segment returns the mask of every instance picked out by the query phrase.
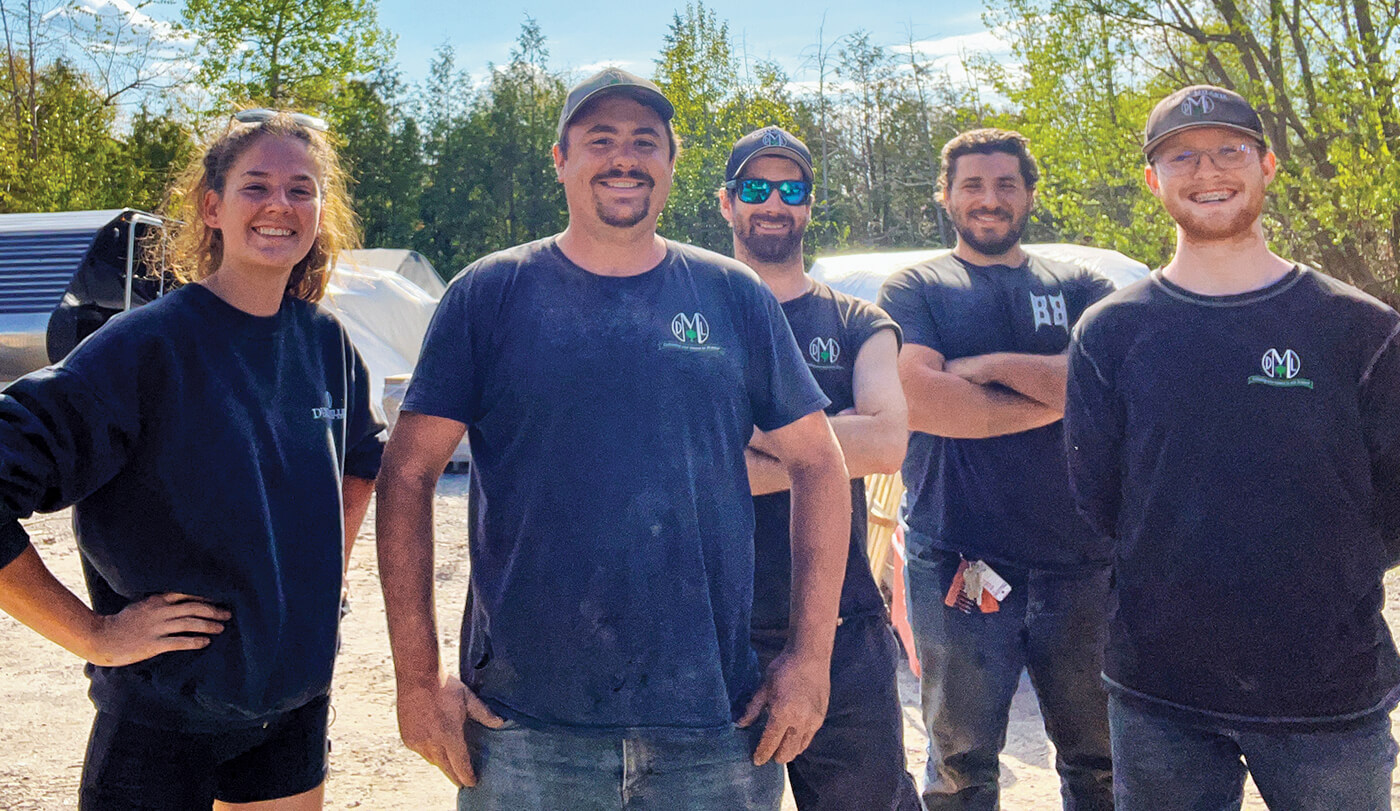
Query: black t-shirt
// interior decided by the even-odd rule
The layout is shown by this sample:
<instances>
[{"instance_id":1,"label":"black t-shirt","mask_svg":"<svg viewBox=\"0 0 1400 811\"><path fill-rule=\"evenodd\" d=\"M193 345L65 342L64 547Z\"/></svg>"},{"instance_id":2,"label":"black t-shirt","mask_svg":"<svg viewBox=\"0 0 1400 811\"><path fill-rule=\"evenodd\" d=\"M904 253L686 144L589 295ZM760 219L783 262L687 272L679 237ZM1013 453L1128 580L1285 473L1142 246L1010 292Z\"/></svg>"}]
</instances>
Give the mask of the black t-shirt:
<instances>
[{"instance_id":1,"label":"black t-shirt","mask_svg":"<svg viewBox=\"0 0 1400 811\"><path fill-rule=\"evenodd\" d=\"M620 278L593 274L569 261L551 237L489 256L471 265L452 282L434 317L403 409L464 422L471 442L477 502L471 544L472 598L461 675L499 713L532 726L728 728L756 689L760 674L749 640L753 577L753 514L744 451L755 427L771 431L825 407L827 401L808 372L776 300L751 270L732 259L669 241L665 260L646 273Z\"/></svg>"},{"instance_id":2,"label":"black t-shirt","mask_svg":"<svg viewBox=\"0 0 1400 811\"><path fill-rule=\"evenodd\" d=\"M337 320L314 305L287 297L275 317L256 317L234 308L201 285L189 285L110 321L59 363L14 382L0 397L0 534L19 543L5 543L0 562L8 563L26 542L16 518L73 504L75 531L94 610L109 615L156 592L178 592L201 596L230 609L233 617L203 650L172 652L124 667L88 667L98 708L127 714L147 724L190 731L213 731L260 722L325 694L330 687L338 624L343 566L342 475L374 478L378 471L382 428L371 414L368 371Z\"/></svg>"},{"instance_id":3,"label":"black t-shirt","mask_svg":"<svg viewBox=\"0 0 1400 811\"><path fill-rule=\"evenodd\" d=\"M854 406L853 377L855 360L865 341L881 329L890 329L899 337L899 327L880 308L814 281L811 291L781 304L782 309L816 382L831 402L825 411L833 415ZM791 569L790 524L791 508L788 490L755 497L755 574L752 624L755 629L770 630L787 629L789 622ZM867 513L863 478L851 481L852 506L851 541L840 605L841 617L884 613L884 603L870 571L866 550Z\"/></svg>"},{"instance_id":4,"label":"black t-shirt","mask_svg":"<svg viewBox=\"0 0 1400 811\"><path fill-rule=\"evenodd\" d=\"M1094 534L1074 510L1067 487L1061 421L1032 430L984 439L959 439L912 432L902 476L907 492L904 518L912 532L905 538L912 555L926 545L1016 567L1069 569L1108 561L1108 542ZM971 265L949 253L893 274L881 288L879 303L903 328L906 343L930 347L948 360L997 352L1057 354L1068 348L1069 332L1086 308L1112 291L1112 282L1082 267L1033 256L1021 267Z\"/></svg>"},{"instance_id":5,"label":"black t-shirt","mask_svg":"<svg viewBox=\"0 0 1400 811\"><path fill-rule=\"evenodd\" d=\"M1198 296L1154 275L1119 292L1085 315L1071 351L1066 426L1072 484L1078 506L1100 531L1114 538L1115 601L1104 673L1119 688L1157 704L1242 719L1335 721L1384 708L1400 680L1400 663L1382 614L1384 571L1394 559L1396 502L1400 495L1400 316L1373 298L1310 269L1295 269L1266 289L1235 296Z\"/></svg>"}]
</instances>

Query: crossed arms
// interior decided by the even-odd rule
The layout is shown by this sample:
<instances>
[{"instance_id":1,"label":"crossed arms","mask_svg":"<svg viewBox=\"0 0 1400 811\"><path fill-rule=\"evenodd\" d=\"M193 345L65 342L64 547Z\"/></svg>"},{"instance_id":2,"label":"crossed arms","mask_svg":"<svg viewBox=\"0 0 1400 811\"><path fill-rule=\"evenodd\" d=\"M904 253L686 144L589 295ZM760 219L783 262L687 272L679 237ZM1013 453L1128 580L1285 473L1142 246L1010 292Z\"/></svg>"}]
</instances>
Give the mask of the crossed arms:
<instances>
[{"instance_id":1,"label":"crossed arms","mask_svg":"<svg viewBox=\"0 0 1400 811\"><path fill-rule=\"evenodd\" d=\"M907 344L899 356L899 374L909 405L909 425L913 430L950 438L985 438L1021 432L1053 423L1063 417L1066 392L1067 354L1043 355L998 352L946 361L941 353L924 345Z\"/></svg>"},{"instance_id":2,"label":"crossed arms","mask_svg":"<svg viewBox=\"0 0 1400 811\"><path fill-rule=\"evenodd\" d=\"M857 354L853 370L854 407L829 418L830 424L842 451L849 476L853 479L876 473L892 473L898 469L906 451L908 414L900 383L897 359L899 350L895 332L883 328L866 340ZM746 453L751 490L755 496L791 489L791 482L765 434L756 431Z\"/></svg>"}]
</instances>

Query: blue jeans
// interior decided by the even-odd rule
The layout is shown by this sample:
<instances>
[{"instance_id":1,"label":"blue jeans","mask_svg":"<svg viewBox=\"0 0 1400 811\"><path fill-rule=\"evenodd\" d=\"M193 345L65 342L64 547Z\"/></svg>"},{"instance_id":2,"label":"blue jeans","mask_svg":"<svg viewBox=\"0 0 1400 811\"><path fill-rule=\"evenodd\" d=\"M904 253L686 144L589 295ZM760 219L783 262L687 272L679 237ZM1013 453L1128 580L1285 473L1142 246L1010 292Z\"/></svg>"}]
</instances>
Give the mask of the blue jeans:
<instances>
[{"instance_id":1,"label":"blue jeans","mask_svg":"<svg viewBox=\"0 0 1400 811\"><path fill-rule=\"evenodd\" d=\"M1039 701L1048 737L1054 743L1065 811L1099 811L1113 808L1112 773L1105 693L1101 678L1109 583L1107 566L1068 574L994 566L1012 588L997 612L966 614L943 603L960 560L959 555L925 546L910 555L906 568L909 617L922 670L921 703L930 745L924 799L929 811L994 811L999 808L999 755L1005 743L1010 706L1023 670L1028 670Z\"/></svg>"},{"instance_id":2,"label":"blue jeans","mask_svg":"<svg viewBox=\"0 0 1400 811\"><path fill-rule=\"evenodd\" d=\"M1387 713L1379 712L1338 732L1243 731L1223 721L1170 718L1142 710L1137 703L1113 696L1108 706L1115 760L1115 793L1119 811L1239 811L1246 767L1271 811L1380 811L1391 808L1391 775L1398 753Z\"/></svg>"},{"instance_id":3,"label":"blue jeans","mask_svg":"<svg viewBox=\"0 0 1400 811\"><path fill-rule=\"evenodd\" d=\"M502 730L491 730L469 722L467 736L478 785L458 791L458 811L602 811L606 810L651 811L690 809L697 811L778 811L783 791L783 766L773 760L761 767L752 766L752 755L761 733L762 719L751 728L714 731L634 730L616 734L530 729L511 722Z\"/></svg>"},{"instance_id":4,"label":"blue jeans","mask_svg":"<svg viewBox=\"0 0 1400 811\"><path fill-rule=\"evenodd\" d=\"M788 765L788 775L796 805L802 811L921 811L917 786L905 767L902 714L896 681L897 645L884 615L852 617L837 627L831 667L831 690L827 716L806 750ZM764 670L783 649L785 633L754 632L753 643Z\"/></svg>"}]
</instances>

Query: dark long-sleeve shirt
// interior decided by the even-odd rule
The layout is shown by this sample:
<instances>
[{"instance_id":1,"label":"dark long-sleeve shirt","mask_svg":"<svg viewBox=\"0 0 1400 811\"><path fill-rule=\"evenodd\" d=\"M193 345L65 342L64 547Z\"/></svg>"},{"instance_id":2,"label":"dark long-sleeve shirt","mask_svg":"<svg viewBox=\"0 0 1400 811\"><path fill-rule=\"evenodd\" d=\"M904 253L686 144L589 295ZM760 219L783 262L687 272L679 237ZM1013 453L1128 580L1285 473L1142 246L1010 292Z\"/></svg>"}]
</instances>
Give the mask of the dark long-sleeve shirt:
<instances>
[{"instance_id":1,"label":"dark long-sleeve shirt","mask_svg":"<svg viewBox=\"0 0 1400 811\"><path fill-rule=\"evenodd\" d=\"M1241 722L1322 724L1343 721L1388 707L1400 678L1400 661L1381 615L1384 571L1395 560L1400 475L1400 315L1373 298L1309 269L1298 268L1260 291L1231 296L1200 297L1154 275L1092 307L1078 326L1071 349L1066 428L1071 484L1079 509L1098 531L1114 538L1115 597L1105 671L1111 687L1160 707L1223 716Z\"/></svg>"}]
</instances>

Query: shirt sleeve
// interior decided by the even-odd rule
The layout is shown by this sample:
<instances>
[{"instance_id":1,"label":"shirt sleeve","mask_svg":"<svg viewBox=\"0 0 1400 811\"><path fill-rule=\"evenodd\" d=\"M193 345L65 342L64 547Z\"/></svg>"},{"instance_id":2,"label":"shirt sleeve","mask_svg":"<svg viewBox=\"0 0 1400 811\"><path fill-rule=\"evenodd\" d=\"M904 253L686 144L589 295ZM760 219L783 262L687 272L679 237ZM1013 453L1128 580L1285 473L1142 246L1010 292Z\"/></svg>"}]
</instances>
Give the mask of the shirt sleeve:
<instances>
[{"instance_id":1,"label":"shirt sleeve","mask_svg":"<svg viewBox=\"0 0 1400 811\"><path fill-rule=\"evenodd\" d=\"M50 512L67 507L101 487L124 466L139 432L139 420L134 410L126 411L113 407L77 372L60 366L40 370L16 381L0 393L0 566L7 565L28 547L28 536L18 522L35 512Z\"/></svg>"},{"instance_id":2,"label":"shirt sleeve","mask_svg":"<svg viewBox=\"0 0 1400 811\"><path fill-rule=\"evenodd\" d=\"M376 478L379 470L384 444L384 425L376 418L372 403L370 374L367 365L358 351L346 336L348 386L347 409L345 475L368 479Z\"/></svg>"},{"instance_id":3,"label":"shirt sleeve","mask_svg":"<svg viewBox=\"0 0 1400 811\"><path fill-rule=\"evenodd\" d=\"M755 296L751 304L748 376L747 383L754 423L760 430L771 431L789 424L811 413L823 410L830 402L821 391L805 362L787 321L775 297L755 280Z\"/></svg>"},{"instance_id":4,"label":"shirt sleeve","mask_svg":"<svg viewBox=\"0 0 1400 811\"><path fill-rule=\"evenodd\" d=\"M857 300L848 325L848 345L856 348L856 353L875 334L884 329L889 329L894 333L897 343L897 348L903 348L903 332L898 323L879 307L868 302Z\"/></svg>"},{"instance_id":5,"label":"shirt sleeve","mask_svg":"<svg viewBox=\"0 0 1400 811\"><path fill-rule=\"evenodd\" d=\"M473 358L473 331L480 327L473 321L471 309L475 271L469 269L452 282L441 300L428 328L420 355L402 406L403 410L453 420L465 424L470 424L478 377Z\"/></svg>"},{"instance_id":6,"label":"shirt sleeve","mask_svg":"<svg viewBox=\"0 0 1400 811\"><path fill-rule=\"evenodd\" d=\"M1120 458L1125 419L1121 401L1109 380L1090 356L1084 344L1084 330L1075 329L1070 348L1064 427L1070 486L1078 510L1100 537L1111 538L1116 536L1121 497Z\"/></svg>"},{"instance_id":7,"label":"shirt sleeve","mask_svg":"<svg viewBox=\"0 0 1400 811\"><path fill-rule=\"evenodd\" d=\"M877 304L898 324L902 331L902 343L917 344L945 354L945 344L939 331L926 296L932 285L920 277L916 266L896 272L882 285Z\"/></svg>"},{"instance_id":8,"label":"shirt sleeve","mask_svg":"<svg viewBox=\"0 0 1400 811\"><path fill-rule=\"evenodd\" d=\"M1361 414L1371 461L1374 504L1374 523L1387 548L1390 566L1400 565L1400 324L1392 329L1388 339L1372 360L1361 381Z\"/></svg>"}]
</instances>

